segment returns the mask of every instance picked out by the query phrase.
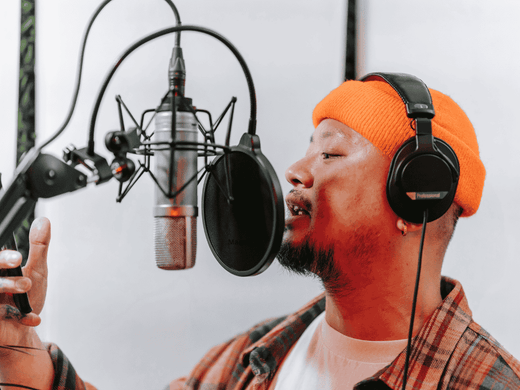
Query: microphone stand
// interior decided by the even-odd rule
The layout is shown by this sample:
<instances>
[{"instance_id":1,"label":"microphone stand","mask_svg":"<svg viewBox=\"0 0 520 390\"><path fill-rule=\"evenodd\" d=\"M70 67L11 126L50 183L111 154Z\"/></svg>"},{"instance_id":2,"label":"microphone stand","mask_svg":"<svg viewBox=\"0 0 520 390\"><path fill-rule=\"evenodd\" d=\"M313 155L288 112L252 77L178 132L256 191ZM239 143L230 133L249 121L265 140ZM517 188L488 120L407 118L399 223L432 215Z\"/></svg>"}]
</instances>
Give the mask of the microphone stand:
<instances>
[{"instance_id":1,"label":"microphone stand","mask_svg":"<svg viewBox=\"0 0 520 390\"><path fill-rule=\"evenodd\" d=\"M32 148L23 159L15 171L14 178L0 200L0 248L8 242L12 233L22 222L35 204L38 198L51 198L68 192L72 192L84 187L91 182L98 184L104 183L112 178L112 172L105 159L97 154L91 155L87 154L85 149L68 149L65 154L64 159L68 161L70 165L51 155L42 153L39 148ZM93 174L89 177L74 167L80 164L85 167Z\"/></svg>"}]
</instances>

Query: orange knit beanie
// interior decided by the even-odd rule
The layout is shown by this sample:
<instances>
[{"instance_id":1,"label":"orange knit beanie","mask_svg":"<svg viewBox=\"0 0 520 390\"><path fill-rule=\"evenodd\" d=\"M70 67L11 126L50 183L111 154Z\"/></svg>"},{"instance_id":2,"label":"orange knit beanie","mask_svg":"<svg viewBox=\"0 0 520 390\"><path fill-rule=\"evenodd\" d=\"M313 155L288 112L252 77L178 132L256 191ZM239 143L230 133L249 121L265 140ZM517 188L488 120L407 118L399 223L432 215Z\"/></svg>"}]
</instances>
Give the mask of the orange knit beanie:
<instances>
[{"instance_id":1,"label":"orange knit beanie","mask_svg":"<svg viewBox=\"0 0 520 390\"><path fill-rule=\"evenodd\" d=\"M315 127L323 120L328 118L337 120L350 127L367 139L384 154L392 158L399 147L408 139L416 135L410 126L410 120L406 115L404 103L392 87L385 82L377 80L372 81L347 81L334 90L317 105L313 113L313 122ZM460 178L454 201L464 209L462 216L472 216L477 210L481 200L485 177L485 168L479 156L478 144L473 126L461 108L449 97L435 90L430 89L433 103L436 114L432 121L432 130L434 136L447 142L454 150L459 160L460 166Z\"/></svg>"}]
</instances>

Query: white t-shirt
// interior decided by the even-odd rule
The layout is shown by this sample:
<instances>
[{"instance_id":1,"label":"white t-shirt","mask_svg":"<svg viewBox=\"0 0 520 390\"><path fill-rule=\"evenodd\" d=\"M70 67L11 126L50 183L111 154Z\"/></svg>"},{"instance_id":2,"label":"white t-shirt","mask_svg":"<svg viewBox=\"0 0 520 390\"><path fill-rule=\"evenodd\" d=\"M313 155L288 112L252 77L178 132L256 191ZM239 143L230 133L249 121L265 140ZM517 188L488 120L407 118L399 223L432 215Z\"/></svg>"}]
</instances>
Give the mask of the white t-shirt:
<instances>
[{"instance_id":1,"label":"white t-shirt","mask_svg":"<svg viewBox=\"0 0 520 390\"><path fill-rule=\"evenodd\" d=\"M324 312L317 317L304 332L282 365L275 386L275 390L307 390L352 389L355 384L375 373L389 364L406 348L407 340L385 341L369 341L350 338L336 331L327 324Z\"/></svg>"}]
</instances>

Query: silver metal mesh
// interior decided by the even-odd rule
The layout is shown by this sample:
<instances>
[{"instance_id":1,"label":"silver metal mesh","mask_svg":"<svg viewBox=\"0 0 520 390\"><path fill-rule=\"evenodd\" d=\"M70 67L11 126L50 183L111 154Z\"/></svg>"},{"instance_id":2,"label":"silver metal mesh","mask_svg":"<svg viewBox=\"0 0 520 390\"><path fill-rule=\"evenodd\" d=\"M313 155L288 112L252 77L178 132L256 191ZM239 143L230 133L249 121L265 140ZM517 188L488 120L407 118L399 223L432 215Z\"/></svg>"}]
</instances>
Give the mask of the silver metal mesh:
<instances>
[{"instance_id":1,"label":"silver metal mesh","mask_svg":"<svg viewBox=\"0 0 520 390\"><path fill-rule=\"evenodd\" d=\"M196 218L187 216L181 217L155 217L155 225L154 234L156 263L159 268L167 270L175 270L191 268L195 265L197 228Z\"/></svg>"}]
</instances>

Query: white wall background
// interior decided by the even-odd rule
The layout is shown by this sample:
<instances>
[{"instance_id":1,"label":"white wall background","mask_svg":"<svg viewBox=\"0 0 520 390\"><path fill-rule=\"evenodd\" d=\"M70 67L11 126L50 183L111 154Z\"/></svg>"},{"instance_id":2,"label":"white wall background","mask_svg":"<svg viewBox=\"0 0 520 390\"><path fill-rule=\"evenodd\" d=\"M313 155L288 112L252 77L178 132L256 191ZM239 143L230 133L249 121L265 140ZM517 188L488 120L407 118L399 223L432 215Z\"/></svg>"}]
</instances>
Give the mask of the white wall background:
<instances>
[{"instance_id":1,"label":"white wall background","mask_svg":"<svg viewBox=\"0 0 520 390\"><path fill-rule=\"evenodd\" d=\"M121 204L116 204L116 181L39 203L38 214L48 216L53 224L53 239L49 255L50 287L40 335L59 344L82 377L102 389L159 389L178 376L185 375L208 348L268 317L290 313L321 291L317 282L288 275L275 262L262 276L242 279L229 274L218 265L206 244L200 220L197 265L190 271L164 272L154 266L152 235L152 183L144 177ZM513 75L520 61L516 40L520 33L517 21L520 7L514 0L494 2L471 0L426 2L364 0L363 5L361 73L378 70L415 73L431 87L449 94L461 105L475 125L488 175L481 208L477 216L461 221L445 262L444 273L462 280L476 319L514 354L520 357L520 340L517 335L519 284L519 209L515 195L520 188L519 134L514 116L518 103L519 82ZM265 153L278 173L285 194L290 188L284 179L284 170L305 152L312 129L311 112L315 104L342 81L345 1L236 1L177 1L183 23L211 27L231 40L247 60L257 88L259 133ZM83 29L99 1L48 0L38 5L37 127L42 141L60 126L68 109ZM163 1L114 1L106 7L94 25L87 49L83 84L75 114L67 131L46 150L60 157L62 148L70 143L85 147L92 106L103 78L122 50L146 34L174 24L172 13ZM198 107L207 108L217 116L232 96L238 96L233 145L246 129L249 110L245 80L232 54L220 43L208 37L185 32L182 41L188 72L186 92ZM106 132L118 128L114 94L120 94L134 113L156 106L166 87L166 70L174 35L149 43L123 63L105 96L97 126L97 151L110 159L102 141ZM2 2L0 9L0 99L1 137L0 168L7 183L14 167L17 86L19 2Z\"/></svg>"},{"instance_id":2,"label":"white wall background","mask_svg":"<svg viewBox=\"0 0 520 390\"><path fill-rule=\"evenodd\" d=\"M520 64L520 48L516 38L520 36L520 26L517 21L520 14L520 3L512 0L492 2L479 0L420 2L409 0L391 1L366 0L361 2L364 16L364 69L367 73L373 71L396 71L414 74L420 78L430 87L448 94L464 109L476 129L481 157L487 171L486 181L480 209L473 217L461 219L445 260L443 273L461 281L467 294L475 319L514 355L520 358L520 338L517 331L520 320L520 236L518 196L520 188L520 132L515 118L520 102L520 80L514 76Z\"/></svg>"}]
</instances>

